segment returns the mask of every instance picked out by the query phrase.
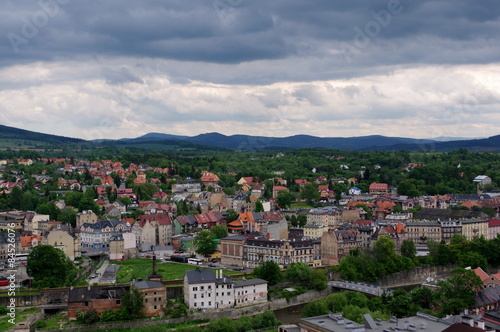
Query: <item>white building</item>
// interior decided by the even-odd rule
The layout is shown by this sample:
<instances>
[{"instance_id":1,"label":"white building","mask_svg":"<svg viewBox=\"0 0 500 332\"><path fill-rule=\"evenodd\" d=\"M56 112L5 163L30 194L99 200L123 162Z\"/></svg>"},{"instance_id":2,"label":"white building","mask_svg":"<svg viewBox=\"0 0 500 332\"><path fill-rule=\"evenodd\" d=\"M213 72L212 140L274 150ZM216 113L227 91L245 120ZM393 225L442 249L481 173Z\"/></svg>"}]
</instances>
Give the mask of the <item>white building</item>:
<instances>
[{"instance_id":1,"label":"white building","mask_svg":"<svg viewBox=\"0 0 500 332\"><path fill-rule=\"evenodd\" d=\"M205 270L198 270L186 271L184 278L184 300L187 307L191 310L208 310L220 308L228 308L258 303L265 303L267 300L267 281L261 279L257 279L234 281L230 278L222 275L222 270Z\"/></svg>"},{"instance_id":2,"label":"white building","mask_svg":"<svg viewBox=\"0 0 500 332\"><path fill-rule=\"evenodd\" d=\"M249 279L247 280L239 280L234 282L234 303L236 307L241 306L252 304L265 303L267 302L267 281L260 279Z\"/></svg>"}]
</instances>

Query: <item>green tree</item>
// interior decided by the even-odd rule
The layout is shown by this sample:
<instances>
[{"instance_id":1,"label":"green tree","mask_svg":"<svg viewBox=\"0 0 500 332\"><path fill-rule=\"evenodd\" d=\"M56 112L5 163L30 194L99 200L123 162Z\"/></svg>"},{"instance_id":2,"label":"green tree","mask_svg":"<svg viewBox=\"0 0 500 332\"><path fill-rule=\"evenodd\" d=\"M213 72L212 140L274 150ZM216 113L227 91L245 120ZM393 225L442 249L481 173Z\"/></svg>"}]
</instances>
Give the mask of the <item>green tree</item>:
<instances>
[{"instance_id":1,"label":"green tree","mask_svg":"<svg viewBox=\"0 0 500 332\"><path fill-rule=\"evenodd\" d=\"M300 191L300 198L304 199L311 203L319 201L320 197L320 193L315 185L310 183L311 184L306 184Z\"/></svg>"},{"instance_id":2,"label":"green tree","mask_svg":"<svg viewBox=\"0 0 500 332\"><path fill-rule=\"evenodd\" d=\"M313 301L305 305L302 315L303 318L310 317L318 316L328 314L330 310L329 309L327 303L325 299L321 299Z\"/></svg>"},{"instance_id":3,"label":"green tree","mask_svg":"<svg viewBox=\"0 0 500 332\"><path fill-rule=\"evenodd\" d=\"M122 299L123 304L121 309L123 317L126 319L134 319L146 316L145 315L143 294L138 288L134 287L130 287L129 291L124 291Z\"/></svg>"},{"instance_id":4,"label":"green tree","mask_svg":"<svg viewBox=\"0 0 500 332\"><path fill-rule=\"evenodd\" d=\"M226 218L227 223L229 223L237 219L238 219L238 214L235 210L231 209L229 209L227 210L228 216Z\"/></svg>"},{"instance_id":5,"label":"green tree","mask_svg":"<svg viewBox=\"0 0 500 332\"><path fill-rule=\"evenodd\" d=\"M237 321L232 319L228 317L224 317L211 321L207 328L208 331L217 332L238 332L238 327L237 329L238 324Z\"/></svg>"},{"instance_id":6,"label":"green tree","mask_svg":"<svg viewBox=\"0 0 500 332\"><path fill-rule=\"evenodd\" d=\"M441 310L442 314L457 314L462 310L468 308L474 304L475 300L474 296L481 290L483 289L483 283L479 277L471 270L467 270L463 268L455 268L450 273L451 275L448 279L439 281L437 284L439 288L438 297L439 301L442 305Z\"/></svg>"},{"instance_id":7,"label":"green tree","mask_svg":"<svg viewBox=\"0 0 500 332\"><path fill-rule=\"evenodd\" d=\"M279 266L276 262L272 261L267 261L262 263L258 266L254 268L253 275L258 278L268 281L268 284L272 286L282 281L283 277Z\"/></svg>"},{"instance_id":8,"label":"green tree","mask_svg":"<svg viewBox=\"0 0 500 332\"><path fill-rule=\"evenodd\" d=\"M217 243L213 240L215 239L214 234L209 231L205 229L200 232L197 235L194 241L194 245L196 249L196 252L201 255L206 256L213 254L216 251L217 247Z\"/></svg>"},{"instance_id":9,"label":"green tree","mask_svg":"<svg viewBox=\"0 0 500 332\"><path fill-rule=\"evenodd\" d=\"M307 286L311 283L313 274L313 269L305 263L301 262L294 262L287 267L285 273L285 278L287 281L291 281Z\"/></svg>"},{"instance_id":10,"label":"green tree","mask_svg":"<svg viewBox=\"0 0 500 332\"><path fill-rule=\"evenodd\" d=\"M11 208L16 209L20 209L22 205L23 193L21 187L16 185L16 186L13 187L11 192L9 196L10 197L10 201L9 204Z\"/></svg>"},{"instance_id":11,"label":"green tree","mask_svg":"<svg viewBox=\"0 0 500 332\"><path fill-rule=\"evenodd\" d=\"M226 225L216 225L211 228L211 231L214 236L214 238L219 239L220 239L224 238L228 236L228 229Z\"/></svg>"},{"instance_id":12,"label":"green tree","mask_svg":"<svg viewBox=\"0 0 500 332\"><path fill-rule=\"evenodd\" d=\"M284 209L290 206L293 201L295 200L295 195L289 191L287 190L283 190L279 192L276 198L276 200L278 204L281 209Z\"/></svg>"},{"instance_id":13,"label":"green tree","mask_svg":"<svg viewBox=\"0 0 500 332\"><path fill-rule=\"evenodd\" d=\"M373 250L374 256L378 262L386 263L394 259L396 255L395 248L395 244L389 236L382 236L374 243Z\"/></svg>"},{"instance_id":14,"label":"green tree","mask_svg":"<svg viewBox=\"0 0 500 332\"><path fill-rule=\"evenodd\" d=\"M409 258L413 260L416 256L417 250L414 241L410 239L407 239L403 241L401 245L401 255L405 257Z\"/></svg>"},{"instance_id":15,"label":"green tree","mask_svg":"<svg viewBox=\"0 0 500 332\"><path fill-rule=\"evenodd\" d=\"M259 200L258 199L255 203L255 212L264 212L264 208L262 202Z\"/></svg>"},{"instance_id":16,"label":"green tree","mask_svg":"<svg viewBox=\"0 0 500 332\"><path fill-rule=\"evenodd\" d=\"M432 308L434 304L433 302L434 292L430 289L426 287L418 287L413 289L410 293L410 297L413 303L414 303L424 309L430 309Z\"/></svg>"},{"instance_id":17,"label":"green tree","mask_svg":"<svg viewBox=\"0 0 500 332\"><path fill-rule=\"evenodd\" d=\"M460 266L464 268L470 267L470 268L474 269L479 267L485 271L487 271L488 263L486 257L477 252L465 252L467 253L459 254L458 257L458 261Z\"/></svg>"},{"instance_id":18,"label":"green tree","mask_svg":"<svg viewBox=\"0 0 500 332\"><path fill-rule=\"evenodd\" d=\"M34 247L28 256L26 267L27 273L29 276L33 278L33 285L38 288L47 288L62 287L69 284L73 280L69 280L76 270L73 263L68 259L63 251L49 245L39 245Z\"/></svg>"}]
</instances>

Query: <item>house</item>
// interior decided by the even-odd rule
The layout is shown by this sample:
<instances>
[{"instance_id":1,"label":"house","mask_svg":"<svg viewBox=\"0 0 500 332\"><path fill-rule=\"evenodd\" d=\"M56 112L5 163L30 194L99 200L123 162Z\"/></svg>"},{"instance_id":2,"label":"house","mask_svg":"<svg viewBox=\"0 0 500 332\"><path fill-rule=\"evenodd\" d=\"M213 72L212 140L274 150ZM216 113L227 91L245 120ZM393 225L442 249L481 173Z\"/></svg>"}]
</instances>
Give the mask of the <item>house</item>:
<instances>
[{"instance_id":1,"label":"house","mask_svg":"<svg viewBox=\"0 0 500 332\"><path fill-rule=\"evenodd\" d=\"M233 307L235 298L233 285L235 284L232 279L222 275L222 270L213 270L211 269L205 270L195 269L197 270L186 271L184 278L184 301L189 310L208 310L220 308L220 309Z\"/></svg>"},{"instance_id":2,"label":"house","mask_svg":"<svg viewBox=\"0 0 500 332\"><path fill-rule=\"evenodd\" d=\"M133 286L137 288L143 295L144 308L147 316L154 316L163 315L163 309L166 305L167 299L167 290L161 281L155 280L140 280L133 283Z\"/></svg>"},{"instance_id":3,"label":"house","mask_svg":"<svg viewBox=\"0 0 500 332\"><path fill-rule=\"evenodd\" d=\"M476 238L485 237L483 238L487 239L489 234L489 221L486 219L467 219L461 221L462 227L462 234L470 241Z\"/></svg>"},{"instance_id":4,"label":"house","mask_svg":"<svg viewBox=\"0 0 500 332\"><path fill-rule=\"evenodd\" d=\"M499 233L500 235L500 219L490 219L488 223L489 230L489 234L487 238L488 239L492 239L496 238Z\"/></svg>"},{"instance_id":5,"label":"house","mask_svg":"<svg viewBox=\"0 0 500 332\"><path fill-rule=\"evenodd\" d=\"M218 184L220 180L218 176L216 174L206 171L202 171L202 174L200 179L204 186L206 187L213 186L211 187L216 187Z\"/></svg>"},{"instance_id":6,"label":"house","mask_svg":"<svg viewBox=\"0 0 500 332\"><path fill-rule=\"evenodd\" d=\"M79 228L85 223L89 224L93 224L99 222L99 218L93 211L89 210L86 210L76 214L76 227Z\"/></svg>"},{"instance_id":7,"label":"house","mask_svg":"<svg viewBox=\"0 0 500 332\"><path fill-rule=\"evenodd\" d=\"M109 248L109 242L111 237L118 235L128 230L130 226L120 221L115 219L109 220L103 220L96 223L84 223L80 228L80 232L81 244L82 248L100 249Z\"/></svg>"},{"instance_id":8,"label":"house","mask_svg":"<svg viewBox=\"0 0 500 332\"><path fill-rule=\"evenodd\" d=\"M247 279L234 281L234 306L237 307L256 304L267 303L268 285L267 281L260 279L255 279Z\"/></svg>"},{"instance_id":9,"label":"house","mask_svg":"<svg viewBox=\"0 0 500 332\"><path fill-rule=\"evenodd\" d=\"M177 216L173 221L173 235L176 235L184 233L188 233L190 232L197 227L197 222L196 218L192 215L188 215L184 216Z\"/></svg>"},{"instance_id":10,"label":"house","mask_svg":"<svg viewBox=\"0 0 500 332\"><path fill-rule=\"evenodd\" d=\"M472 270L481 280L483 283L483 287L485 288L492 287L496 285L500 286L500 273L499 273L488 275L483 269L479 267L477 268Z\"/></svg>"},{"instance_id":11,"label":"house","mask_svg":"<svg viewBox=\"0 0 500 332\"><path fill-rule=\"evenodd\" d=\"M42 236L40 235L31 235L29 236L22 236L20 237L21 247L21 253L28 253L35 247L41 244L42 244Z\"/></svg>"},{"instance_id":12,"label":"house","mask_svg":"<svg viewBox=\"0 0 500 332\"><path fill-rule=\"evenodd\" d=\"M140 215L132 227L132 231L136 236L136 241L138 246L145 244L161 246L172 244L173 229L172 225L172 221L169 215L164 213L156 213L154 214Z\"/></svg>"},{"instance_id":13,"label":"house","mask_svg":"<svg viewBox=\"0 0 500 332\"><path fill-rule=\"evenodd\" d=\"M361 195L362 192L360 188L356 187L353 187L349 189L349 195Z\"/></svg>"},{"instance_id":14,"label":"house","mask_svg":"<svg viewBox=\"0 0 500 332\"><path fill-rule=\"evenodd\" d=\"M297 179L293 182L296 184L300 187L304 187L306 184L310 184L310 182L306 180L301 179Z\"/></svg>"},{"instance_id":15,"label":"house","mask_svg":"<svg viewBox=\"0 0 500 332\"><path fill-rule=\"evenodd\" d=\"M122 298L125 292L129 291L129 285L120 285L118 286L91 286L70 288L68 296L68 316L69 320L76 320L78 317L78 312L86 312L90 310L94 310L99 314L100 314L108 310L119 310L122 306Z\"/></svg>"},{"instance_id":16,"label":"house","mask_svg":"<svg viewBox=\"0 0 500 332\"><path fill-rule=\"evenodd\" d=\"M76 258L81 256L81 247L79 238L73 234L69 232L69 228L58 224L57 228L50 231L47 236L47 244L60 249L64 252L69 259L73 261Z\"/></svg>"},{"instance_id":17,"label":"house","mask_svg":"<svg viewBox=\"0 0 500 332\"><path fill-rule=\"evenodd\" d=\"M109 241L109 258L112 260L127 259L137 257L138 252L136 242L136 238L134 233L122 233L111 237Z\"/></svg>"},{"instance_id":18,"label":"house","mask_svg":"<svg viewBox=\"0 0 500 332\"><path fill-rule=\"evenodd\" d=\"M473 183L477 184L480 187L482 187L488 184L491 184L492 180L491 178L485 175L479 175L474 178Z\"/></svg>"},{"instance_id":19,"label":"house","mask_svg":"<svg viewBox=\"0 0 500 332\"><path fill-rule=\"evenodd\" d=\"M289 191L289 189L283 186L273 186L273 192L272 197L275 198L278 196L279 192L284 191Z\"/></svg>"},{"instance_id":20,"label":"house","mask_svg":"<svg viewBox=\"0 0 500 332\"><path fill-rule=\"evenodd\" d=\"M369 193L373 195L385 195L389 193L388 184L384 183L371 183L369 187Z\"/></svg>"}]
</instances>

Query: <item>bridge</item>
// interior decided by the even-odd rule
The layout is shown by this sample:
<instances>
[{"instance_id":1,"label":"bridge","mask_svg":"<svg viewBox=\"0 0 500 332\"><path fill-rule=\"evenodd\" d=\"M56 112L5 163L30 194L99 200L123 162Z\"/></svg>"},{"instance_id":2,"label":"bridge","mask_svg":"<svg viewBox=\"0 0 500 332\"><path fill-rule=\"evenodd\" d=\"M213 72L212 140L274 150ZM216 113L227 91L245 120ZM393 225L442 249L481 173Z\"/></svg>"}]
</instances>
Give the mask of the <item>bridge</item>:
<instances>
[{"instance_id":1,"label":"bridge","mask_svg":"<svg viewBox=\"0 0 500 332\"><path fill-rule=\"evenodd\" d=\"M348 290L355 291L370 295L377 296L381 296L385 292L389 294L392 292L392 289L382 287L375 285L359 282L343 280L339 281L331 281L327 283L332 287L344 290Z\"/></svg>"}]
</instances>

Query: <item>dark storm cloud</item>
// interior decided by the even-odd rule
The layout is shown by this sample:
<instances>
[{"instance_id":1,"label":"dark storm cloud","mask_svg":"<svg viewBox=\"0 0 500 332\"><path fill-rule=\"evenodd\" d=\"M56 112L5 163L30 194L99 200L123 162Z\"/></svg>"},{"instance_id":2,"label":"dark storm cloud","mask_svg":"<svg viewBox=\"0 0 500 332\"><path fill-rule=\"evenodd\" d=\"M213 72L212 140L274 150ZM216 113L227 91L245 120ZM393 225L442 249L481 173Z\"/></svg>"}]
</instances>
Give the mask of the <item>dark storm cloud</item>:
<instances>
[{"instance_id":1,"label":"dark storm cloud","mask_svg":"<svg viewBox=\"0 0 500 332\"><path fill-rule=\"evenodd\" d=\"M93 4L79 0L55 0L27 1L8 0L3 2L0 17L1 40L0 45L1 66L19 62L81 56L116 55L138 57L148 57L216 63L232 63L310 55L327 56L323 47L355 42L357 27L362 33L371 22L379 22L375 15L387 13L391 6L398 9L398 13L390 15L388 24L379 23L379 31L371 38L369 46L374 47L373 63L443 62L480 63L497 60L498 52L469 54L464 58L442 59L440 52L455 46L463 52L477 47L472 41L480 39L489 44L498 43L500 7L495 0L412 1L406 0L372 1L278 0L274 1L252 0L230 1L226 0L194 1L136 1L108 0ZM394 56L378 55L377 48L385 48L385 42L397 42L398 50ZM364 62L370 53L363 47L357 55L358 62ZM417 43L421 51L405 57L405 52ZM424 54L426 49L438 51L430 56ZM345 61L340 55L337 62ZM449 41L442 46L442 40Z\"/></svg>"}]
</instances>

